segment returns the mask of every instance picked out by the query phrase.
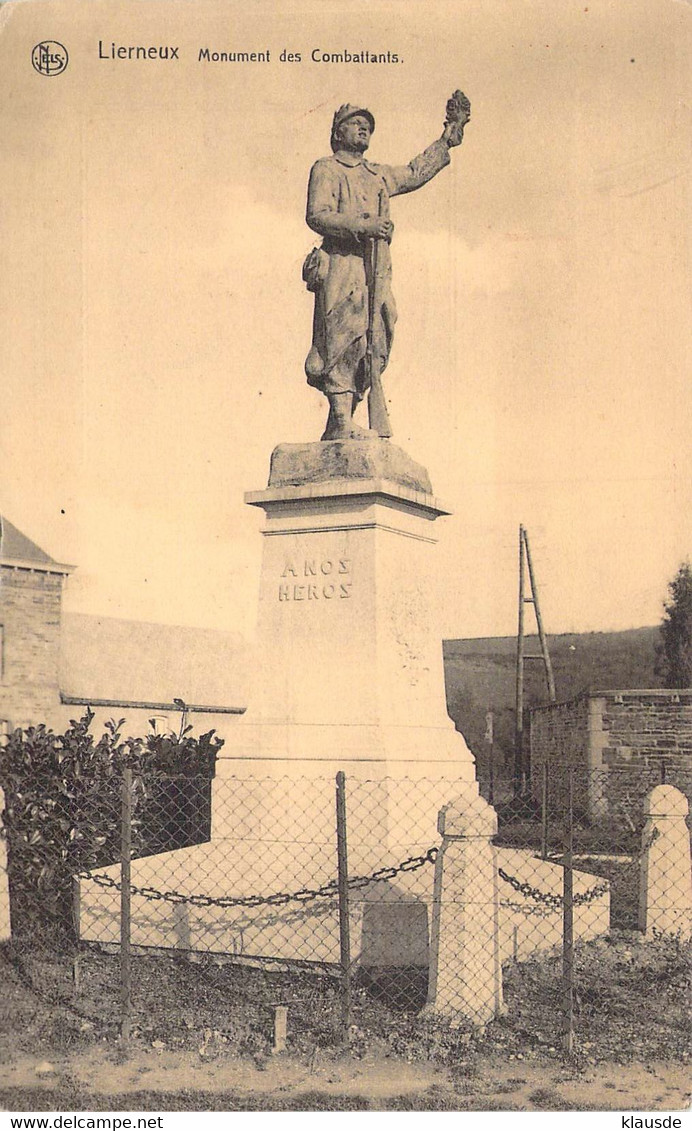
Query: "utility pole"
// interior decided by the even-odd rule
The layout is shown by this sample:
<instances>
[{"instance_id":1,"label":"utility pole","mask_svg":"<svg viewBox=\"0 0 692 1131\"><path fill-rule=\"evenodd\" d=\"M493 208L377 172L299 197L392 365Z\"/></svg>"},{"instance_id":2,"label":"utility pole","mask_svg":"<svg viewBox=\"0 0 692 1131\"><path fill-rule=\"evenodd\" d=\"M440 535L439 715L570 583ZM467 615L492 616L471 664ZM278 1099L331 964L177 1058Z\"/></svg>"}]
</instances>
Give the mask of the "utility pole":
<instances>
[{"instance_id":1,"label":"utility pole","mask_svg":"<svg viewBox=\"0 0 692 1131\"><path fill-rule=\"evenodd\" d=\"M547 642L540 610L538 594L527 532L523 525L519 526L519 581L518 624L516 662L514 788L515 798L526 796L528 771L524 751L524 665L526 660L543 660L548 698L553 703L556 697L554 678ZM525 638L525 623L524 608L526 604L533 604L541 651L540 655L527 655L524 650ZM528 572L530 596L526 596L526 576Z\"/></svg>"}]
</instances>

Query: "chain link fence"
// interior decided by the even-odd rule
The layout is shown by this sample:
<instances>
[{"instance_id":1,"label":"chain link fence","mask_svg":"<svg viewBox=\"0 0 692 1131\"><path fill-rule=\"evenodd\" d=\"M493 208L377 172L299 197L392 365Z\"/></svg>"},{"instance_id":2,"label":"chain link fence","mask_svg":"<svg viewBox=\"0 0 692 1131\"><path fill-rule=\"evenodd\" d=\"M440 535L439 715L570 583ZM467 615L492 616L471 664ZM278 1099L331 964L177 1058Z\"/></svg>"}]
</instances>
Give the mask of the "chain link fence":
<instances>
[{"instance_id":1,"label":"chain link fence","mask_svg":"<svg viewBox=\"0 0 692 1131\"><path fill-rule=\"evenodd\" d=\"M232 1017L242 1050L307 1042L334 1044L351 1039L378 1013L381 1017L441 1017L453 1026L499 1024L505 1016L530 1018L538 987L552 1017L540 1024L569 1053L603 1010L613 1012L609 995L626 980L625 997L651 992L642 970L613 970L613 940L645 944L648 964L661 979L661 948L684 947L692 931L688 829L685 796L664 781L636 782L627 773L551 765L533 768L530 792L518 796L514 782L494 777L494 808L478 795L475 782L449 779L263 778L204 774L136 776L127 768L91 803L89 843L69 856L69 888L51 892L22 882L22 837L8 837L13 954L32 983L78 1005L87 1017L107 1013L125 1036L143 1030L168 1034L202 1020L210 1033L219 1033L219 1014ZM50 946L72 961L57 974Z\"/></svg>"}]
</instances>

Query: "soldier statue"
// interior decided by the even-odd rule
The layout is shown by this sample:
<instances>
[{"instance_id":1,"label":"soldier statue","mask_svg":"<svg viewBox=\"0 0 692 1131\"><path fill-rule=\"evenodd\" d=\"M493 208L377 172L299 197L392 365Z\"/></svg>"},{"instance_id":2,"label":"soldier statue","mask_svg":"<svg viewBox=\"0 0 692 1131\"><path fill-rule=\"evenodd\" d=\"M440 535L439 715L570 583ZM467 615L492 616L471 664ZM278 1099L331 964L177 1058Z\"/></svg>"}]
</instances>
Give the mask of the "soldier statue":
<instances>
[{"instance_id":1,"label":"soldier statue","mask_svg":"<svg viewBox=\"0 0 692 1131\"><path fill-rule=\"evenodd\" d=\"M380 377L388 362L397 313L391 288L390 244L393 231L389 207L390 197L416 190L429 181L450 162L449 150L462 142L464 127L470 117L470 102L459 90L448 100L442 136L405 166L376 165L364 159L376 123L370 111L351 104L342 105L334 115L331 134L332 155L314 163L309 180L306 220L310 228L322 237L322 245L309 253L303 268L303 279L315 297L312 344L304 366L309 384L323 392L329 401L329 414L322 440L342 440L392 436ZM367 393L370 429L359 428L353 421L354 410Z\"/></svg>"}]
</instances>

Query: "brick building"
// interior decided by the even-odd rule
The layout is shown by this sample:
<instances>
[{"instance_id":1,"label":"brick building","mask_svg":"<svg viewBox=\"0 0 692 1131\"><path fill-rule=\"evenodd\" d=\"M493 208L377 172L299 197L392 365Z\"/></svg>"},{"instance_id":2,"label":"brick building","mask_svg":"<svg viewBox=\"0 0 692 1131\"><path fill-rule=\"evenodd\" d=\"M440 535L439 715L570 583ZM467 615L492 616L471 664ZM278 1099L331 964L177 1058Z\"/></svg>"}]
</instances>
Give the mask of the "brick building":
<instances>
[{"instance_id":1,"label":"brick building","mask_svg":"<svg viewBox=\"0 0 692 1131\"><path fill-rule=\"evenodd\" d=\"M196 735L213 728L222 736L245 709L249 660L246 645L238 634L65 612L62 608L63 587L73 568L55 561L7 520L0 518L0 734L41 722L62 731L72 718L80 716L87 707L94 710L96 731L109 718L126 718L125 733L139 736L150 731L152 717L156 731L178 731L184 702L187 720Z\"/></svg>"},{"instance_id":2,"label":"brick building","mask_svg":"<svg viewBox=\"0 0 692 1131\"><path fill-rule=\"evenodd\" d=\"M4 733L16 726L54 719L60 702L59 675L62 590L64 582L72 567L58 563L3 518L0 529L0 727Z\"/></svg>"},{"instance_id":3,"label":"brick building","mask_svg":"<svg viewBox=\"0 0 692 1131\"><path fill-rule=\"evenodd\" d=\"M620 812L639 813L645 794L662 780L679 788L692 800L692 688L587 692L568 702L544 705L532 709L530 728L531 764L534 796L540 796L543 765L547 763L548 797L564 788L564 766L575 766L575 797L580 808L594 820Z\"/></svg>"}]
</instances>

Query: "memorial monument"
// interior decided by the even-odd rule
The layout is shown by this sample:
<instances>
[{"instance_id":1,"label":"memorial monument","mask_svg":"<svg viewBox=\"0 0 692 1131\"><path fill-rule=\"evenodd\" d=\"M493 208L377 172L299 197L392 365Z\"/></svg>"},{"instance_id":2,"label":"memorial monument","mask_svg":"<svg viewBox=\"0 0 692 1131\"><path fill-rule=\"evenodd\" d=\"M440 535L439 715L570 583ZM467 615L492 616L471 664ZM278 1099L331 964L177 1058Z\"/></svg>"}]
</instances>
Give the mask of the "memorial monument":
<instances>
[{"instance_id":1,"label":"memorial monument","mask_svg":"<svg viewBox=\"0 0 692 1131\"><path fill-rule=\"evenodd\" d=\"M133 862L132 939L140 945L284 960L335 963L339 960L340 932L335 889L322 900L317 889L335 876L334 778L338 770L346 772L349 875L367 877L385 867L397 878L363 884L351 892L348 921L361 967L426 969L434 953L429 1002L449 1011L481 1011L487 1021L501 1006L500 954L532 952L533 907L499 906L496 865L500 853L513 874L536 878L549 892L561 891L561 868L519 850L497 849L490 843L496 817L478 793L473 756L447 714L441 644L431 592L436 586L434 523L450 512L435 498L427 471L393 443L381 378L390 358L396 313L391 283L391 197L418 189L450 163L449 151L460 144L471 107L459 90L449 99L442 136L405 167L375 165L364 159L376 121L369 110L346 103L333 115L331 154L313 164L308 188L307 223L323 240L304 261L303 277L314 297L313 334L305 366L308 382L324 394L330 407L322 439L308 444L281 443L272 453L267 488L246 493L246 503L264 510L255 685L245 717L227 731L212 790L211 842ZM81 884L82 936L103 942L113 935L118 914L109 885L116 869L105 867L95 881ZM575 926L580 937L593 937L608 926L606 893ZM398 864L439 842L434 905L432 876L427 869L400 871ZM549 946L560 940L561 916L554 908ZM369 428L355 423L354 412L367 399ZM303 899L264 896L302 891ZM150 892L169 892L170 901L153 897Z\"/></svg>"},{"instance_id":2,"label":"memorial monument","mask_svg":"<svg viewBox=\"0 0 692 1131\"><path fill-rule=\"evenodd\" d=\"M237 773L236 755L267 772L330 775L334 772L392 778L423 776L475 780L472 756L447 714L440 638L433 614L435 519L450 512L434 497L427 471L390 440L391 431L381 378L390 357L396 313L392 290L390 198L419 189L450 163L450 150L459 145L471 111L469 102L459 90L449 101L442 135L406 166L376 165L365 158L376 121L368 109L345 103L333 115L330 156L316 160L309 177L306 220L323 241L306 258L302 275L314 298L312 343L305 364L308 383L324 393L330 409L321 442L279 445L272 454L268 487L246 494L246 501L266 514L259 606L257 682L245 718L224 750L223 766ZM356 425L353 412L367 398L370 427Z\"/></svg>"}]
</instances>

